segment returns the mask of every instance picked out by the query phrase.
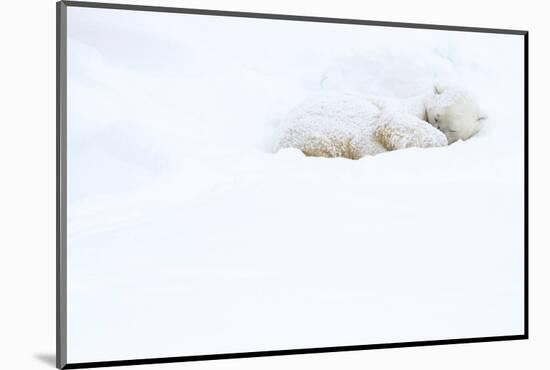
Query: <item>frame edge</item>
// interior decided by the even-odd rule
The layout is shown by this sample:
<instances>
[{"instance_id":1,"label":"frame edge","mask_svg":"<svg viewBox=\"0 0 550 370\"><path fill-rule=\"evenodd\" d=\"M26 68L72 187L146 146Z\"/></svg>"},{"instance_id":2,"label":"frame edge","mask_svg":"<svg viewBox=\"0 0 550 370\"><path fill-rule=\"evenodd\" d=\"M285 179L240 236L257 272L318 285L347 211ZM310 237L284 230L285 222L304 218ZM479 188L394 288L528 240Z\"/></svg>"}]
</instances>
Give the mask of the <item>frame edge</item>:
<instances>
[{"instance_id":1,"label":"frame edge","mask_svg":"<svg viewBox=\"0 0 550 370\"><path fill-rule=\"evenodd\" d=\"M67 5L60 0L56 5L56 368L61 369L67 365L67 267L66 222L66 133L67 91L66 87L67 73Z\"/></svg>"},{"instance_id":2,"label":"frame edge","mask_svg":"<svg viewBox=\"0 0 550 370\"><path fill-rule=\"evenodd\" d=\"M519 35L526 35L528 31L522 30L491 28L476 27L470 26L438 25L433 24L380 21L372 20L364 20L348 18L336 18L316 16L307 16L284 14L247 12L241 11L218 10L208 9L185 8L161 6L143 5L116 3L61 0L66 6L103 9L124 10L190 14L233 17L277 20L298 21L347 24L366 25L400 28L410 28L432 30L457 31L467 32L488 33Z\"/></svg>"},{"instance_id":3,"label":"frame edge","mask_svg":"<svg viewBox=\"0 0 550 370\"><path fill-rule=\"evenodd\" d=\"M525 32L524 37L524 148L525 157L524 160L524 241L524 335L527 340L529 337L529 32Z\"/></svg>"},{"instance_id":4,"label":"frame edge","mask_svg":"<svg viewBox=\"0 0 550 370\"><path fill-rule=\"evenodd\" d=\"M454 339L432 340L409 342L404 342L362 345L310 348L290 350L280 350L248 352L216 354L152 358L123 360L101 361L74 363L67 364L63 369L72 369L125 366L161 364L219 360L281 356L328 353L356 351L414 347L482 343L506 341L525 340L528 338L524 335L508 335L506 336L483 337Z\"/></svg>"}]
</instances>

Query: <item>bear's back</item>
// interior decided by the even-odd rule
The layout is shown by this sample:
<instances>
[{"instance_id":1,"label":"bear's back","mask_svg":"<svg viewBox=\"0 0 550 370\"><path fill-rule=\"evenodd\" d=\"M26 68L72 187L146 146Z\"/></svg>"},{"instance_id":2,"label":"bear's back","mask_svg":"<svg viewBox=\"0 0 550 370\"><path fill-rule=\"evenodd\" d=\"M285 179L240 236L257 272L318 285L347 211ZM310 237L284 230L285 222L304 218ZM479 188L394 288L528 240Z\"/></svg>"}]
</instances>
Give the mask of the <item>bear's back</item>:
<instances>
[{"instance_id":1,"label":"bear's back","mask_svg":"<svg viewBox=\"0 0 550 370\"><path fill-rule=\"evenodd\" d=\"M366 154L375 154L386 150L373 139L373 132L381 110L367 98L359 95L335 93L325 93L310 98L292 110L280 124L276 149L291 147L301 149L306 155L331 157L340 156L351 158L359 158Z\"/></svg>"}]
</instances>

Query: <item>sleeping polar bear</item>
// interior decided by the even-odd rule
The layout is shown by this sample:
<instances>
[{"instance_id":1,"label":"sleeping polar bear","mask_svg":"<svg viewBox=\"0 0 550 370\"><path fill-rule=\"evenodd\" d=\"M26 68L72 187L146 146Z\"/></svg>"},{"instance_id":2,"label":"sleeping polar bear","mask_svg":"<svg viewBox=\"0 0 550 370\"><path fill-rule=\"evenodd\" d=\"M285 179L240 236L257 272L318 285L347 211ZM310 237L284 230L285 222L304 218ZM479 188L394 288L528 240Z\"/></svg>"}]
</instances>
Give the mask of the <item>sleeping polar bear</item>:
<instances>
[{"instance_id":1,"label":"sleeping polar bear","mask_svg":"<svg viewBox=\"0 0 550 370\"><path fill-rule=\"evenodd\" d=\"M465 140L476 134L480 129L485 118L476 101L467 91L457 87L445 87L437 84L431 94L401 100L380 98L338 93L320 95L303 103L294 109L279 125L275 143L275 151L285 148L295 148L301 150L306 156L339 157L354 159L389 151L413 147L423 148L444 146L459 140Z\"/></svg>"}]
</instances>

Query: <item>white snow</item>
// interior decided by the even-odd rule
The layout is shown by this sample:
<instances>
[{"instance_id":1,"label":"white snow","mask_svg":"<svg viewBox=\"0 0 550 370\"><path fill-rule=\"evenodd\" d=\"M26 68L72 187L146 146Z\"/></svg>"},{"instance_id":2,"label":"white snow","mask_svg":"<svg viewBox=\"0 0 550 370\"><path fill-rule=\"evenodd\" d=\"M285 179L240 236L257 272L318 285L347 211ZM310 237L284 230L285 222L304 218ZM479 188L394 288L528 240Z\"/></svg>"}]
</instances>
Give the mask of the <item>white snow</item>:
<instances>
[{"instance_id":1,"label":"white snow","mask_svg":"<svg viewBox=\"0 0 550 370\"><path fill-rule=\"evenodd\" d=\"M347 25L75 8L68 8L68 361L75 362L333 346L518 334L523 333L523 38L515 36ZM402 150L356 160L305 157L299 150L287 149L275 154L270 151L275 124L299 102L315 93L335 91L407 98L441 80L457 80L475 92L488 117L484 129L472 139L441 148Z\"/></svg>"}]
</instances>

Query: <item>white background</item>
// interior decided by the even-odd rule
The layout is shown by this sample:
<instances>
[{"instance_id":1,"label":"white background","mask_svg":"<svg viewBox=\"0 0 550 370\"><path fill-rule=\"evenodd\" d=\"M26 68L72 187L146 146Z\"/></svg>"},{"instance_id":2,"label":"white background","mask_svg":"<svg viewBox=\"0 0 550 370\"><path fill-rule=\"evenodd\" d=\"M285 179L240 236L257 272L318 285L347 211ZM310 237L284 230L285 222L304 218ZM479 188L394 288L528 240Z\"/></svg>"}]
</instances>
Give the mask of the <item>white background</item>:
<instances>
[{"instance_id":1,"label":"white background","mask_svg":"<svg viewBox=\"0 0 550 370\"><path fill-rule=\"evenodd\" d=\"M2 121L1 165L3 177L0 205L2 219L0 233L3 304L1 317L3 360L13 368L51 368L55 346L55 93L55 2L42 0L33 2L6 4L2 13L2 78L3 110ZM461 2L454 7L440 2L383 2L372 8L360 3L340 2L331 6L314 2L261 2L232 1L231 8L222 2L158 1L149 4L279 13L457 25L527 29L531 31L531 149L531 199L537 199L531 206L531 340L519 342L475 344L420 348L237 360L156 366L160 368L174 367L223 369L262 368L362 368L366 366L377 368L421 368L425 369L454 368L544 368L549 365L543 350L548 344L548 320L544 314L549 309L546 295L548 276L545 268L548 253L544 248L548 237L544 228L544 209L549 197L540 191L549 183L544 176L544 146L539 145L547 130L541 118L547 75L548 55L544 54L546 25L541 11L530 7L526 1L509 8L496 2L484 4Z\"/></svg>"}]
</instances>

